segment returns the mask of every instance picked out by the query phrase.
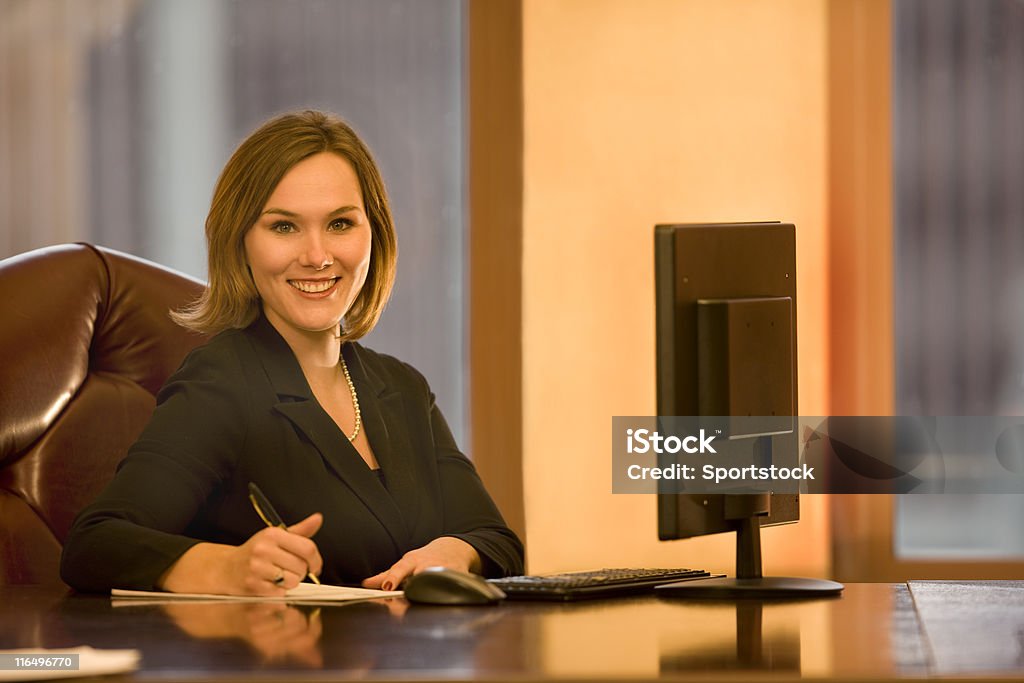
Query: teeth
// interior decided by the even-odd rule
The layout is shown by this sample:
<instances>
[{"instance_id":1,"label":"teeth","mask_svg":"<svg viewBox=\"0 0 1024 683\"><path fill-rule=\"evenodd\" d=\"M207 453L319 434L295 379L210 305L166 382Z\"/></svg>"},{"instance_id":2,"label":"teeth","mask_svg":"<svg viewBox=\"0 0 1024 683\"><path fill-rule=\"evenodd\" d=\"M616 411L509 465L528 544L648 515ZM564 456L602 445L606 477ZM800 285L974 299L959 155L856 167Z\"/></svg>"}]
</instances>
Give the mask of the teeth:
<instances>
[{"instance_id":1,"label":"teeth","mask_svg":"<svg viewBox=\"0 0 1024 683\"><path fill-rule=\"evenodd\" d=\"M329 289L334 285L338 278L334 278L324 281L314 282L291 280L289 282L292 286L306 293L320 293Z\"/></svg>"}]
</instances>

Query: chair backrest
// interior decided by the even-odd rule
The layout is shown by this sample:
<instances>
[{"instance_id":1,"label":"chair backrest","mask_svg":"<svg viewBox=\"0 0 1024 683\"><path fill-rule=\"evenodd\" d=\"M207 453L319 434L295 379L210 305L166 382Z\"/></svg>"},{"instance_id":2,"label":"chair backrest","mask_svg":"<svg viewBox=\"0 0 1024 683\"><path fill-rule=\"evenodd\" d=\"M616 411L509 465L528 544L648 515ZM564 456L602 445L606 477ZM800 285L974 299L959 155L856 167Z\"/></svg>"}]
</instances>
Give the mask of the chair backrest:
<instances>
[{"instance_id":1,"label":"chair backrest","mask_svg":"<svg viewBox=\"0 0 1024 683\"><path fill-rule=\"evenodd\" d=\"M60 584L58 571L61 546L75 515L99 493L151 415L157 391L190 350L206 339L174 324L167 312L196 298L205 286L201 282L136 257L85 244L69 244L41 249L0 261L0 584Z\"/></svg>"}]
</instances>

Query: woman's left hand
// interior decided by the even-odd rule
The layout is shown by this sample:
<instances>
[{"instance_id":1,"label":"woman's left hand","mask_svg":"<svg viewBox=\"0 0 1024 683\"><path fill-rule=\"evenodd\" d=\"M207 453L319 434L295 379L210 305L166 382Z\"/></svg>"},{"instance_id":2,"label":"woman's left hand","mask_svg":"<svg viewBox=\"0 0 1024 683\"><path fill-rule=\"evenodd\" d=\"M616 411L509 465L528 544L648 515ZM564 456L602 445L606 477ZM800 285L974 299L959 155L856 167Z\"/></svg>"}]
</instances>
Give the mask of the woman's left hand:
<instances>
[{"instance_id":1,"label":"woman's left hand","mask_svg":"<svg viewBox=\"0 0 1024 683\"><path fill-rule=\"evenodd\" d=\"M479 554L471 545L458 538L445 536L436 539L422 547L408 552L388 570L364 580L361 585L366 588L394 591L407 577L420 572L427 568L440 566L465 572L479 572L481 564Z\"/></svg>"}]
</instances>

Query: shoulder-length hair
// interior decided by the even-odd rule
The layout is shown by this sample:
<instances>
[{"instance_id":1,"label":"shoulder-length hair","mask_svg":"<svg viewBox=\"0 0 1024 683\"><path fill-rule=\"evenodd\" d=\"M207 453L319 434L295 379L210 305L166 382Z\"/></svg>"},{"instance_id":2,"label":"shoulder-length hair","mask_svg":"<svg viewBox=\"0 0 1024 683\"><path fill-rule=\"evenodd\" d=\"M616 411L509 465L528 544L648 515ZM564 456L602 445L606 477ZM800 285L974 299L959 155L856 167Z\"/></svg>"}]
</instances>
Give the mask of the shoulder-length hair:
<instances>
[{"instance_id":1,"label":"shoulder-length hair","mask_svg":"<svg viewBox=\"0 0 1024 683\"><path fill-rule=\"evenodd\" d=\"M318 153L328 152L338 154L351 164L358 178L372 233L370 263L365 283L343 319L342 341L361 338L374 327L391 293L397 260L397 245L391 212L381 175L367 147L347 124L334 115L317 111L304 111L284 114L269 120L243 141L228 161L217 182L206 224L209 286L195 302L170 314L182 326L206 334L215 334L223 330L248 326L259 315L259 297L247 264L244 245L245 234L254 225L273 191L286 173L299 162Z\"/></svg>"}]
</instances>

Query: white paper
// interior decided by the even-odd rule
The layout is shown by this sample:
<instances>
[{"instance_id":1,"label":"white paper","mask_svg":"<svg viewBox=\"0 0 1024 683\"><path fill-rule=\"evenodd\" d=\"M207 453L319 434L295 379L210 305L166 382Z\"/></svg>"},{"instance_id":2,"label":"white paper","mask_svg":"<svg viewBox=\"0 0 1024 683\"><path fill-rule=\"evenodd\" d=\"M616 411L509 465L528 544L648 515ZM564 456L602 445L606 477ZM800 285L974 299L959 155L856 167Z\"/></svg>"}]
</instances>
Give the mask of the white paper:
<instances>
[{"instance_id":1,"label":"white paper","mask_svg":"<svg viewBox=\"0 0 1024 683\"><path fill-rule=\"evenodd\" d=\"M154 600L167 601L200 600L258 602L286 602L290 603L311 602L341 602L403 596L403 591L383 591L379 590L307 583L301 583L294 588L288 590L284 596L278 597L254 596L241 596L189 593L177 593L158 591L144 591L117 589L111 591L112 597L119 600Z\"/></svg>"},{"instance_id":2,"label":"white paper","mask_svg":"<svg viewBox=\"0 0 1024 683\"><path fill-rule=\"evenodd\" d=\"M74 670L56 669L32 669L28 668L0 670L0 681L28 681L91 676L97 676L135 671L139 667L140 652L134 649L114 650L99 650L89 647L77 647L73 648L51 649L38 648L14 650L0 650L0 654L31 657L79 654L79 668Z\"/></svg>"}]
</instances>

